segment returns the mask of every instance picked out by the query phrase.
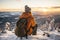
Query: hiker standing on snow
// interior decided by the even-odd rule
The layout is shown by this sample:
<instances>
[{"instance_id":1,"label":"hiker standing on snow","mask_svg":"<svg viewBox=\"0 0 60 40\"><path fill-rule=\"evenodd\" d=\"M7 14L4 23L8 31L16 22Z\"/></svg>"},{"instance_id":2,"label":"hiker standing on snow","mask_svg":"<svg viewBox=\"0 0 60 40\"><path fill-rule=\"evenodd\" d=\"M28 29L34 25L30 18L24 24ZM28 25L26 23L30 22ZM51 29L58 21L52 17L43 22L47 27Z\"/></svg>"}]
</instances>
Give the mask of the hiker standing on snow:
<instances>
[{"instance_id":1,"label":"hiker standing on snow","mask_svg":"<svg viewBox=\"0 0 60 40\"><path fill-rule=\"evenodd\" d=\"M23 27L25 23L24 23L21 25L22 22L21 21L23 21L23 20L20 19L24 19L24 20L27 19L26 30L22 32L26 32L27 35L31 35L31 34L36 35L37 34L37 25L31 12L31 8L29 8L27 5L25 6L25 12L22 13L22 15L19 18L18 22L17 22L17 26L21 25L20 27ZM16 27L15 32L16 35L18 35L19 37L25 34L24 33L20 32L21 30L23 30L23 28L22 29L20 29L18 27ZM18 30L20 32L19 35L18 35ZM21 35L20 34L21 33ZM24 21L25 22L25 21ZM19 23L20 22L20 23Z\"/></svg>"},{"instance_id":2,"label":"hiker standing on snow","mask_svg":"<svg viewBox=\"0 0 60 40\"><path fill-rule=\"evenodd\" d=\"M27 5L25 6L25 12L23 12L23 14L20 16L20 18L26 18L29 21L27 22L27 32L29 30L29 32L26 34L31 35L36 24L36 23L34 19L34 18L31 12L31 8L28 7ZM36 33L33 33L33 34L36 34ZM30 29L30 30L29 30Z\"/></svg>"}]
</instances>

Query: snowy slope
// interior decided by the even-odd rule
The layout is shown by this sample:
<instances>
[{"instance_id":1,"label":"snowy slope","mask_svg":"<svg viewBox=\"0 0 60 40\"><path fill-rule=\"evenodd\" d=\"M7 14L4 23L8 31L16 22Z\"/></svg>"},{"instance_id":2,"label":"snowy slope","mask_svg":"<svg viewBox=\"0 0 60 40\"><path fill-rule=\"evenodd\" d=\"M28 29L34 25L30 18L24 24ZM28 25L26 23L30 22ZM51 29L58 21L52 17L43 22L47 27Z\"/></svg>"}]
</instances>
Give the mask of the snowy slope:
<instances>
[{"instance_id":1,"label":"snowy slope","mask_svg":"<svg viewBox=\"0 0 60 40\"><path fill-rule=\"evenodd\" d=\"M54 40L52 39L51 39L45 36L42 36L43 33L44 32L38 29L37 31L37 35L34 35L28 36L28 39L24 38L21 40ZM19 38L11 31L6 31L8 32L0 36L0 40L20 40L20 38Z\"/></svg>"}]
</instances>

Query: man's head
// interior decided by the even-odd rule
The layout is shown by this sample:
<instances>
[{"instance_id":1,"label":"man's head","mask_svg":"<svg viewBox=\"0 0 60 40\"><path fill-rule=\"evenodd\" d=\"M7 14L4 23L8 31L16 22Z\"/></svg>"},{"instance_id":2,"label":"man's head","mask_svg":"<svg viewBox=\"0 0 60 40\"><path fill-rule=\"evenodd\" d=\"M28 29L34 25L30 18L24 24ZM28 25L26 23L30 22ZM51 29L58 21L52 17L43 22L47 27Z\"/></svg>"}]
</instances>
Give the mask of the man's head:
<instances>
[{"instance_id":1,"label":"man's head","mask_svg":"<svg viewBox=\"0 0 60 40\"><path fill-rule=\"evenodd\" d=\"M31 8L28 7L28 5L25 5L25 12L31 12Z\"/></svg>"},{"instance_id":2,"label":"man's head","mask_svg":"<svg viewBox=\"0 0 60 40\"><path fill-rule=\"evenodd\" d=\"M29 7L27 6L29 5L25 5L25 8Z\"/></svg>"}]
</instances>

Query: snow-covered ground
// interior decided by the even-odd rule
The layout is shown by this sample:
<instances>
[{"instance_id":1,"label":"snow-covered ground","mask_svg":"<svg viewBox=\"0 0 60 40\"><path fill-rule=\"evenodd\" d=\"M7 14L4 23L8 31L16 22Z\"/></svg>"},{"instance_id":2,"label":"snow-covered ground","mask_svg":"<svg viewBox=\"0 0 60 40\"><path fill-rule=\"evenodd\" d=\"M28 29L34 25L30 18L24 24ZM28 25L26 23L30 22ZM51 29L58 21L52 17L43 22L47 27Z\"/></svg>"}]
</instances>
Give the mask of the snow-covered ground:
<instances>
[{"instance_id":1,"label":"snow-covered ground","mask_svg":"<svg viewBox=\"0 0 60 40\"><path fill-rule=\"evenodd\" d=\"M29 38L27 39L23 37L23 39L21 40L55 40L55 39L50 37L44 36L41 34L45 33L39 29L37 31L37 35L32 35L27 37ZM6 30L7 33L6 33L2 35L0 35L0 40L19 40L21 39L17 37L12 31L8 31ZM52 33L53 35L53 32ZM51 34L51 33L50 32L50 34ZM53 37L53 36L52 35L52 37Z\"/></svg>"}]
</instances>

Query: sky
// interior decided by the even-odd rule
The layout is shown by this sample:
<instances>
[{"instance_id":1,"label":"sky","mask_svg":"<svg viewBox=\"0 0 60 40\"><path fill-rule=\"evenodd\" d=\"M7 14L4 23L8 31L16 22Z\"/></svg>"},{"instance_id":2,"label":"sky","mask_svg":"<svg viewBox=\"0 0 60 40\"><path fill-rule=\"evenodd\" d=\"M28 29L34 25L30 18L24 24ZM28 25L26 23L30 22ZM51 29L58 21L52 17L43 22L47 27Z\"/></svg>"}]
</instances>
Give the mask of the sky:
<instances>
[{"instance_id":1,"label":"sky","mask_svg":"<svg viewBox=\"0 0 60 40\"><path fill-rule=\"evenodd\" d=\"M28 5L30 7L49 7L56 6L60 6L60 0L0 0L0 9L11 9L9 8L14 9L18 9L22 8L26 5Z\"/></svg>"}]
</instances>

